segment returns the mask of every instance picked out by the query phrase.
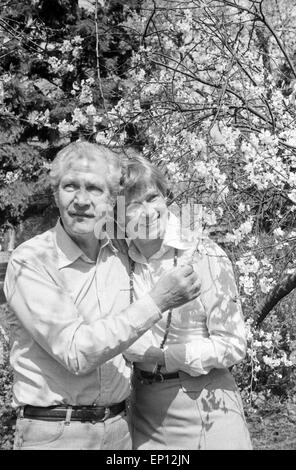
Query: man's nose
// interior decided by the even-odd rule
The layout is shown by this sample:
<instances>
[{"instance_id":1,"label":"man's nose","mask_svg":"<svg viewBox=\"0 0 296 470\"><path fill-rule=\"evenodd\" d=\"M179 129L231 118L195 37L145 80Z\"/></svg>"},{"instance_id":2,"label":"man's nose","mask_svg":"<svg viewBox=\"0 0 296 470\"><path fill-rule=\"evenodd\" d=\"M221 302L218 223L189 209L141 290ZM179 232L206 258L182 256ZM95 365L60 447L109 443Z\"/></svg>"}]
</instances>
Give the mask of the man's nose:
<instances>
[{"instance_id":1,"label":"man's nose","mask_svg":"<svg viewBox=\"0 0 296 470\"><path fill-rule=\"evenodd\" d=\"M74 202L80 206L90 205L90 200L89 195L87 191L83 189L80 189L80 190L76 192L74 200Z\"/></svg>"}]
</instances>

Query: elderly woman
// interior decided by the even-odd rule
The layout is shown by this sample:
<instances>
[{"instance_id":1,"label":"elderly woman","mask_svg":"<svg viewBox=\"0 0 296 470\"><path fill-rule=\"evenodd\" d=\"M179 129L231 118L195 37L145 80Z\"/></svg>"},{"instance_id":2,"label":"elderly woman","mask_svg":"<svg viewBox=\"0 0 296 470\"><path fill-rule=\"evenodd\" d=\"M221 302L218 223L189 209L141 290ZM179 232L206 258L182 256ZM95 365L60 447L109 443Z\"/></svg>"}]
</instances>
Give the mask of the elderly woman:
<instances>
[{"instance_id":1,"label":"elderly woman","mask_svg":"<svg viewBox=\"0 0 296 470\"><path fill-rule=\"evenodd\" d=\"M231 264L223 250L212 241L181 230L179 219L168 210L166 202L167 186L164 176L143 157L134 157L127 162L125 179L126 231L129 246L131 302L140 298L148 292L164 271L190 262L200 279L200 295L193 301L169 312L125 352L126 358L134 363L133 390L131 406L134 449L252 449L238 388L228 368L243 359L246 349L246 338L243 318Z\"/></svg>"}]
</instances>

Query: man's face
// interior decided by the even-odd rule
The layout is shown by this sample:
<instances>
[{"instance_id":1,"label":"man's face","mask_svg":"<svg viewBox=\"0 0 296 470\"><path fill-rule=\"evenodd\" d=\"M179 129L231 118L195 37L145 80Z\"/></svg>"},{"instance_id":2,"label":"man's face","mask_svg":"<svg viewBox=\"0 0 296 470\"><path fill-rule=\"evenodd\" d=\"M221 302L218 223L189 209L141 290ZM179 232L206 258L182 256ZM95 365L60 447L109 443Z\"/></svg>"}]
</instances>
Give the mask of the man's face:
<instances>
[{"instance_id":1,"label":"man's face","mask_svg":"<svg viewBox=\"0 0 296 470\"><path fill-rule=\"evenodd\" d=\"M150 240L154 239L163 238L167 224L168 212L165 200L161 193L154 187L150 187L136 192L132 195L126 197L126 229L127 233L130 238L138 238Z\"/></svg>"},{"instance_id":2,"label":"man's face","mask_svg":"<svg viewBox=\"0 0 296 470\"><path fill-rule=\"evenodd\" d=\"M60 181L58 189L55 195L56 202L59 209L64 228L68 234L74 238L81 237L93 237L96 223L107 208L110 207L110 195L107 183L107 166L103 158L90 161L86 159L78 159L66 166L65 172Z\"/></svg>"}]
</instances>

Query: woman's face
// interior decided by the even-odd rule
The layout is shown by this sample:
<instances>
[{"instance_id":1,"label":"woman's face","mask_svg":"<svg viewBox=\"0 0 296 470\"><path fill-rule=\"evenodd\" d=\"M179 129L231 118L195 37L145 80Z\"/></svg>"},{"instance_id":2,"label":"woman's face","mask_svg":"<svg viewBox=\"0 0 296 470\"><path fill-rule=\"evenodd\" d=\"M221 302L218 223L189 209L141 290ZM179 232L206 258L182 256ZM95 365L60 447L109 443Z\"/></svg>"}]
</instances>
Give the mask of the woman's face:
<instances>
[{"instance_id":1,"label":"woman's face","mask_svg":"<svg viewBox=\"0 0 296 470\"><path fill-rule=\"evenodd\" d=\"M157 188L150 186L152 187L146 187L126 195L126 231L129 238L134 239L144 239L149 240L163 238L165 232L168 216L168 212L166 202L164 197Z\"/></svg>"}]
</instances>

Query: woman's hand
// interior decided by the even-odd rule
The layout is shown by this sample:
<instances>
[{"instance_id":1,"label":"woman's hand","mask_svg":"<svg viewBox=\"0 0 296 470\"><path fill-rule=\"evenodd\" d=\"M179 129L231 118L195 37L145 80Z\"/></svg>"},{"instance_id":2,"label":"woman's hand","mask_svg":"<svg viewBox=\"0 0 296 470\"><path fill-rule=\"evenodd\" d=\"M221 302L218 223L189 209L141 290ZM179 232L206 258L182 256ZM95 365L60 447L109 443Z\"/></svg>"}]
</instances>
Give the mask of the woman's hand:
<instances>
[{"instance_id":1,"label":"woman's hand","mask_svg":"<svg viewBox=\"0 0 296 470\"><path fill-rule=\"evenodd\" d=\"M196 273L195 273L192 265L188 264L188 265L175 268L172 269L163 274L155 285L153 289L149 292L154 301L162 312L172 308L175 308L196 298L200 292L200 281Z\"/></svg>"}]
</instances>

